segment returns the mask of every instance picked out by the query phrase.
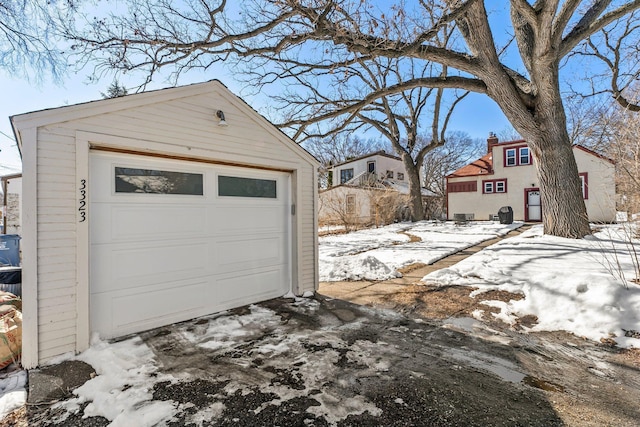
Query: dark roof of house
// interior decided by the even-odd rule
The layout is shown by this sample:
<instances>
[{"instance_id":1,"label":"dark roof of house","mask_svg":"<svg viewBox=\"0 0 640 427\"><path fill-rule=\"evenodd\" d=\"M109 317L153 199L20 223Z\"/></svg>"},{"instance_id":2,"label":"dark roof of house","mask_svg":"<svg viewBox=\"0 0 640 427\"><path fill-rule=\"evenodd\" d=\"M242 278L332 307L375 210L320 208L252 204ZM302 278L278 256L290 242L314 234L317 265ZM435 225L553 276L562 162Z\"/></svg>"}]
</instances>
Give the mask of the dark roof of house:
<instances>
[{"instance_id":1,"label":"dark roof of house","mask_svg":"<svg viewBox=\"0 0 640 427\"><path fill-rule=\"evenodd\" d=\"M353 158L337 164L329 166L329 168L334 168L340 166L357 161L378 155L390 158L397 160L401 160L400 158L391 154L387 153L383 150L379 150L379 151L374 152L363 155L359 157Z\"/></svg>"},{"instance_id":2,"label":"dark roof of house","mask_svg":"<svg viewBox=\"0 0 640 427\"><path fill-rule=\"evenodd\" d=\"M484 156L467 165L466 165L446 177L449 178L462 177L469 176L474 176L493 173L493 166L492 153L489 153Z\"/></svg>"}]
</instances>

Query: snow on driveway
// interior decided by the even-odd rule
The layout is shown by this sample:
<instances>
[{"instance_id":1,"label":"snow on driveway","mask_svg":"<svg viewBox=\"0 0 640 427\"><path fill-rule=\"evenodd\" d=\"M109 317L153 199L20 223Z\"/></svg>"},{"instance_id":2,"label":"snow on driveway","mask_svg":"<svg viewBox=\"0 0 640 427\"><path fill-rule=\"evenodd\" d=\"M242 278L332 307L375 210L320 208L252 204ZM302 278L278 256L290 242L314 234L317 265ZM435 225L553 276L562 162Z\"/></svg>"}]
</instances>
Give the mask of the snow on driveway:
<instances>
[{"instance_id":1,"label":"snow on driveway","mask_svg":"<svg viewBox=\"0 0 640 427\"><path fill-rule=\"evenodd\" d=\"M503 240L467 258L451 267L430 273L423 278L424 282L440 285L460 285L480 288L470 295L482 299L482 292L495 289L524 294L525 298L517 301L486 301L485 304L499 308L501 313L492 314L508 323L514 324L518 316L533 315L537 317L537 323L531 330L540 331L564 330L593 340L612 339L621 347L640 347L640 285L629 281L635 278L638 259L632 257L629 244L633 241L636 250L640 249L640 239L630 240L631 233L621 225L608 225L584 239L565 239L542 234L542 225L537 225L518 236ZM480 318L487 314L478 312L476 317Z\"/></svg>"},{"instance_id":2,"label":"snow on driveway","mask_svg":"<svg viewBox=\"0 0 640 427\"><path fill-rule=\"evenodd\" d=\"M363 280L384 280L402 276L397 270L415 263L431 264L440 259L464 249L504 234L523 225L520 221L508 225L491 222L473 222L466 225L456 225L452 222L421 221L414 223L399 223L375 229L366 229L346 234L326 236L319 239L319 264L321 281ZM420 241L411 241L410 235L416 236Z\"/></svg>"},{"instance_id":3,"label":"snow on driveway","mask_svg":"<svg viewBox=\"0 0 640 427\"><path fill-rule=\"evenodd\" d=\"M482 342L426 322L414 321L394 312L374 310L331 299L283 298L156 329L111 343L94 340L90 349L76 356L65 356L90 364L98 374L73 391L73 396L61 400L32 418L43 421L34 426L69 425L108 425L114 427L190 426L201 425L251 427L255 426L430 425L532 425L528 420L537 420L540 425L560 425L559 419L542 394L519 383L524 373L502 344ZM522 375L516 380L508 379L493 366ZM463 343L467 353L442 357L451 348L458 349Z\"/></svg>"}]
</instances>

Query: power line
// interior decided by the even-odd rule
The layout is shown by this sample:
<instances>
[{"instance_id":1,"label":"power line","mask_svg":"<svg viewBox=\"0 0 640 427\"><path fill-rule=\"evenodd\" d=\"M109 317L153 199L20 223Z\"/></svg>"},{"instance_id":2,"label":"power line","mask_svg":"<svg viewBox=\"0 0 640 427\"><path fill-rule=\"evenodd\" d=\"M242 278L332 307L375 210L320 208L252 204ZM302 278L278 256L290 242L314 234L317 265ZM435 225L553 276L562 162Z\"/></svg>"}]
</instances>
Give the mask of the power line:
<instances>
[{"instance_id":1,"label":"power line","mask_svg":"<svg viewBox=\"0 0 640 427\"><path fill-rule=\"evenodd\" d=\"M15 143L16 143L16 140L11 136L4 132L0 130L0 134L4 136Z\"/></svg>"}]
</instances>

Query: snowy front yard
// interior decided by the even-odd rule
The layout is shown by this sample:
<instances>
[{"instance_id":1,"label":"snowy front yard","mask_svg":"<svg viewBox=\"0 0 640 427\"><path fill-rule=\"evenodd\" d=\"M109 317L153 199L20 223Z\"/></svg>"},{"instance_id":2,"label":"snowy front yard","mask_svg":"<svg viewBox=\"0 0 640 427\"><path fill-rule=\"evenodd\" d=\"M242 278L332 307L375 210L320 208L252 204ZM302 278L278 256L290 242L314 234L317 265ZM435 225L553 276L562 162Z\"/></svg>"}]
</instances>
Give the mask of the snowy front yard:
<instances>
[{"instance_id":1,"label":"snowy front yard","mask_svg":"<svg viewBox=\"0 0 640 427\"><path fill-rule=\"evenodd\" d=\"M365 280L384 280L401 276L397 270L415 263L430 264L440 259L464 249L495 237L504 235L510 231L522 226L522 222L506 225L489 222L458 226L451 222L444 223L423 221L415 223L399 223L379 228L362 230L346 234L325 236L319 239L319 265L321 281Z\"/></svg>"},{"instance_id":2,"label":"snowy front yard","mask_svg":"<svg viewBox=\"0 0 640 427\"><path fill-rule=\"evenodd\" d=\"M487 301L483 304L501 309L499 313L489 313L479 309L474 313L474 317L494 316L510 324L515 323L516 318L528 315L537 316L537 322L530 330L537 331L564 330L595 341L614 340L618 346L640 348L640 285L629 281L636 277L633 258L629 255L628 236L620 226L605 226L581 241L542 235L542 226L536 225L519 236L505 239L451 267L431 273L423 278L423 282L440 286L453 285L478 288L470 294L480 300L484 291L496 289L524 295L524 299L516 301ZM456 226L452 223L441 224L420 222L415 224L396 224L386 227L321 238L319 243L321 281L358 280L384 280L399 276L398 268L414 263L429 264L448 255L496 236L503 235L521 223L508 226L491 223L472 223L466 226ZM421 241L412 241L408 235L417 236ZM636 248L640 248L640 241L635 240Z\"/></svg>"}]
</instances>

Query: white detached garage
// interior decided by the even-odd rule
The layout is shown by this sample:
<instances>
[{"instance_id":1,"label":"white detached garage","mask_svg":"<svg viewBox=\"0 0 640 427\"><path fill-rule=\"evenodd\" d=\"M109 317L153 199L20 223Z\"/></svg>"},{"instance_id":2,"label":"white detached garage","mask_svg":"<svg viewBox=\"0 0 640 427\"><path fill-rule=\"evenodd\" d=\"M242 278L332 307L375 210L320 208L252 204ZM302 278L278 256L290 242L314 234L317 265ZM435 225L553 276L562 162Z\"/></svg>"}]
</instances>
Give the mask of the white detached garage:
<instances>
[{"instance_id":1,"label":"white detached garage","mask_svg":"<svg viewBox=\"0 0 640 427\"><path fill-rule=\"evenodd\" d=\"M289 292L300 294L317 289L317 161L218 81L203 83L23 114L11 118L23 159L23 366L30 369L58 355L87 349L91 334L112 338L284 295Z\"/></svg>"}]
</instances>

